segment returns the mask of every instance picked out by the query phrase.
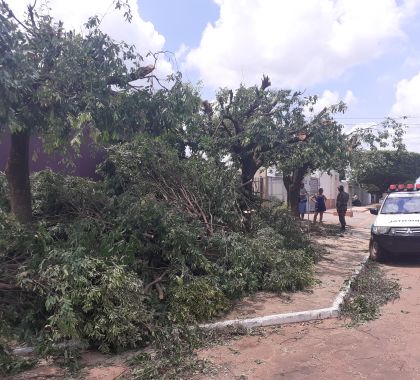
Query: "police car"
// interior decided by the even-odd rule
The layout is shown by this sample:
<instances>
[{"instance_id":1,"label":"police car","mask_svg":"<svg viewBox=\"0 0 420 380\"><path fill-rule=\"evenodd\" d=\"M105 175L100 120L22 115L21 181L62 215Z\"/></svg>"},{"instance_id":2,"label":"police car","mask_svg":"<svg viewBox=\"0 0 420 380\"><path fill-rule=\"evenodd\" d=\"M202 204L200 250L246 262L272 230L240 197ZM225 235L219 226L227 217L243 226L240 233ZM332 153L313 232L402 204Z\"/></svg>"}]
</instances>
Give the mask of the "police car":
<instances>
[{"instance_id":1,"label":"police car","mask_svg":"<svg viewBox=\"0 0 420 380\"><path fill-rule=\"evenodd\" d=\"M369 252L371 260L379 260L384 257L387 253L420 253L420 184L408 184L406 185L391 185L388 193L379 209L370 209L371 214L377 215L371 229L371 237L369 247Z\"/></svg>"}]
</instances>

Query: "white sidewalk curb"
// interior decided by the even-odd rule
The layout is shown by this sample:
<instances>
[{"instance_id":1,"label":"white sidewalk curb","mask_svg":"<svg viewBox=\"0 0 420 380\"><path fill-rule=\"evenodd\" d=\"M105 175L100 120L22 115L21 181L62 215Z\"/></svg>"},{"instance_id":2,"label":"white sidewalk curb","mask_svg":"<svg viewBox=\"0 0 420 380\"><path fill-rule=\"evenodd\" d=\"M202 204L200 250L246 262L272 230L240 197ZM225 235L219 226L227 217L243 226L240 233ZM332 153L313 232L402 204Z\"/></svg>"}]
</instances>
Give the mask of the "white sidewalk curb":
<instances>
[{"instance_id":1,"label":"white sidewalk curb","mask_svg":"<svg viewBox=\"0 0 420 380\"><path fill-rule=\"evenodd\" d=\"M279 325L283 324L304 322L314 320L319 320L334 317L338 315L338 309L331 307L329 308L319 309L288 313L278 314L248 319L239 319L229 320L208 324L200 325L201 328L208 329L219 329L231 326L239 326L247 328L251 328L267 326Z\"/></svg>"},{"instance_id":2,"label":"white sidewalk curb","mask_svg":"<svg viewBox=\"0 0 420 380\"><path fill-rule=\"evenodd\" d=\"M235 319L200 325L199 327L206 329L221 329L230 326L239 326L247 328L251 328L304 322L315 320L319 320L338 317L339 315L340 306L350 290L351 284L368 260L369 256L367 255L364 260L356 268L344 287L338 294L331 307L326 308L309 310L297 312L278 314L271 315L247 319Z\"/></svg>"}]
</instances>

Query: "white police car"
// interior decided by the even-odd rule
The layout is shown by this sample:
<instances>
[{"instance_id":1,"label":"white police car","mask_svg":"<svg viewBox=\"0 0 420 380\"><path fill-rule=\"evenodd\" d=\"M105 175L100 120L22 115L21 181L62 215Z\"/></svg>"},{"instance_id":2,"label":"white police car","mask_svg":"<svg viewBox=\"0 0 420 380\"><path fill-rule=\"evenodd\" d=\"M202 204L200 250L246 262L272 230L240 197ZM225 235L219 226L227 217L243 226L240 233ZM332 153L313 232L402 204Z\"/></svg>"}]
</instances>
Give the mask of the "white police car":
<instances>
[{"instance_id":1,"label":"white police car","mask_svg":"<svg viewBox=\"0 0 420 380\"><path fill-rule=\"evenodd\" d=\"M371 229L371 237L369 247L369 252L371 260L379 260L384 257L387 253L420 253L420 184L409 184L407 185L391 185L388 193L379 209L370 209L371 214L377 215Z\"/></svg>"}]
</instances>

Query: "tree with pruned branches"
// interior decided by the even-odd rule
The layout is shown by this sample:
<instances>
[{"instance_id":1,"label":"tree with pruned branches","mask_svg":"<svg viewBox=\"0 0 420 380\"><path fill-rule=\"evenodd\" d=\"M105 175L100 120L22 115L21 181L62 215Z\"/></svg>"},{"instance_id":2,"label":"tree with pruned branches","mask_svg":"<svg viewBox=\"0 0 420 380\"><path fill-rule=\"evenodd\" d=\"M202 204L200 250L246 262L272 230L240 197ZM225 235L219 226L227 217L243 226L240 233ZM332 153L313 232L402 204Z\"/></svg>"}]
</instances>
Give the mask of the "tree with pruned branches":
<instances>
[{"instance_id":1,"label":"tree with pruned branches","mask_svg":"<svg viewBox=\"0 0 420 380\"><path fill-rule=\"evenodd\" d=\"M287 165L293 159L290 155L292 150L299 151L308 145L310 141L315 141L319 127L332 120L330 113L343 110L344 105L340 104L333 108L321 110L310 119L306 117L308 108L312 107L315 101L315 97L303 97L301 93L288 90L270 90L270 79L264 75L260 86L246 87L242 85L235 91L228 89L223 89L217 94L215 103L204 102L203 107L206 118L201 147L207 154L220 160L227 156L241 172L242 184L245 194L250 198L252 193L252 182L255 175L261 167L267 167L273 164Z\"/></svg>"},{"instance_id":2,"label":"tree with pruned branches","mask_svg":"<svg viewBox=\"0 0 420 380\"><path fill-rule=\"evenodd\" d=\"M389 117L377 125L366 128L358 128L349 133L345 132L344 126L337 123L331 115L335 112L345 110L344 104L340 103L325 109L325 117L321 123L311 123L309 137L305 144L297 145L290 145L286 161L281 156L275 166L282 171L284 183L287 190L289 204L293 213L297 215L298 211L297 201L299 192L299 186L306 175L316 170L329 171L333 169L341 173L347 173L349 167L355 165L359 168L361 152L366 152L366 149L370 149L372 153L368 153L365 157L370 154L374 155L378 148L390 146L400 151L404 150L402 138L404 134L404 125ZM312 99L315 105L317 99Z\"/></svg>"}]
</instances>

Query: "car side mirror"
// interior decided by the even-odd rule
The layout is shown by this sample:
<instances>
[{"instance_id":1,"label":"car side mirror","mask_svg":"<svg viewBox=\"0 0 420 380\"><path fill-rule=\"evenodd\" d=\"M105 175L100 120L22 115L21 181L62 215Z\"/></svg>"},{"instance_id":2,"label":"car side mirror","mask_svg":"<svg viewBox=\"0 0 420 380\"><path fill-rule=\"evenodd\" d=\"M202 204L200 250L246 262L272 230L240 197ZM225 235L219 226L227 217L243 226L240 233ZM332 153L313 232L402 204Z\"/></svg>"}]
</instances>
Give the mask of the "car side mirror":
<instances>
[{"instance_id":1,"label":"car side mirror","mask_svg":"<svg viewBox=\"0 0 420 380\"><path fill-rule=\"evenodd\" d=\"M371 208L369 209L371 214L374 215L378 215L378 209L376 208Z\"/></svg>"}]
</instances>

